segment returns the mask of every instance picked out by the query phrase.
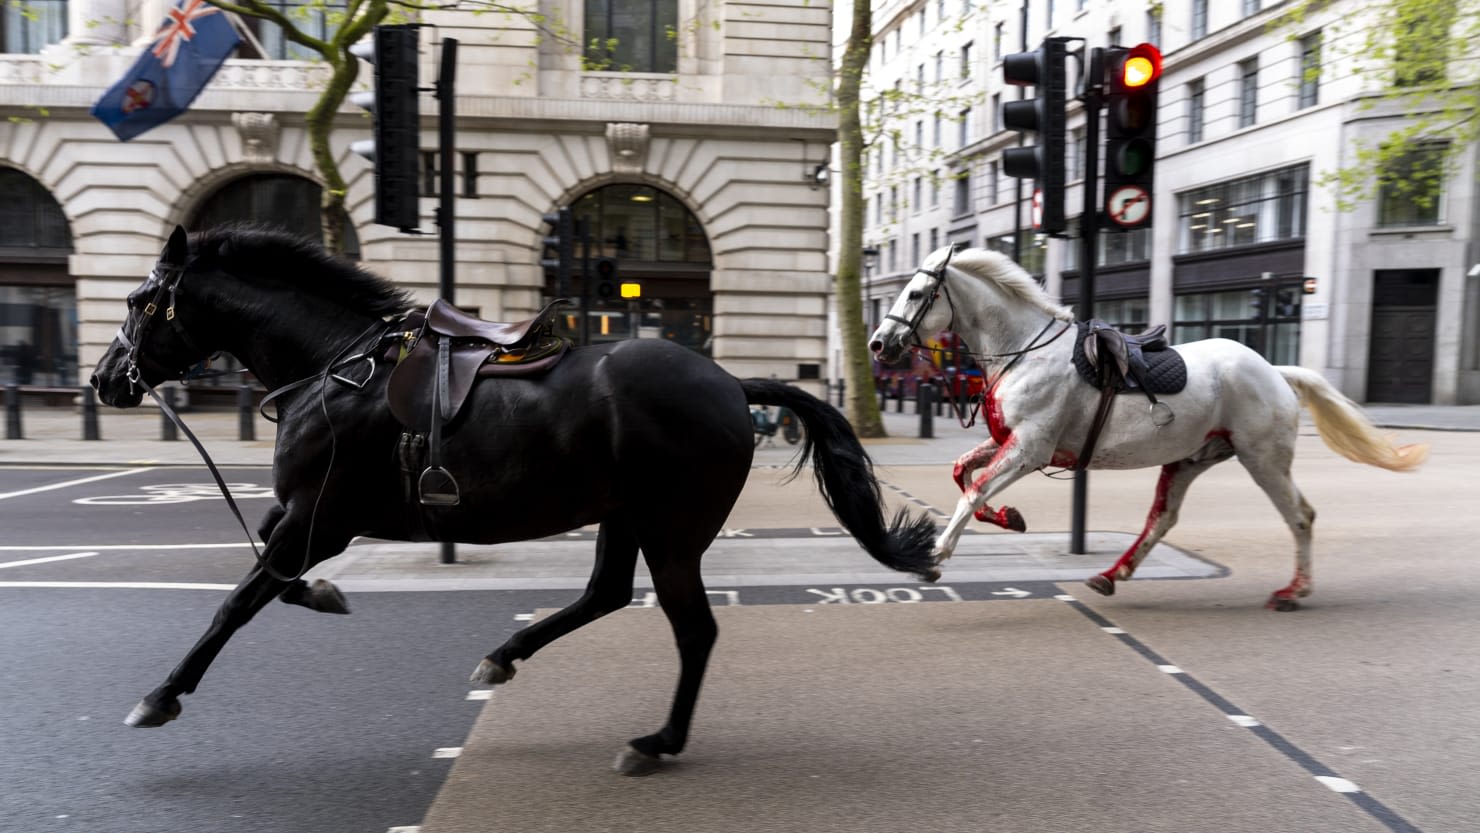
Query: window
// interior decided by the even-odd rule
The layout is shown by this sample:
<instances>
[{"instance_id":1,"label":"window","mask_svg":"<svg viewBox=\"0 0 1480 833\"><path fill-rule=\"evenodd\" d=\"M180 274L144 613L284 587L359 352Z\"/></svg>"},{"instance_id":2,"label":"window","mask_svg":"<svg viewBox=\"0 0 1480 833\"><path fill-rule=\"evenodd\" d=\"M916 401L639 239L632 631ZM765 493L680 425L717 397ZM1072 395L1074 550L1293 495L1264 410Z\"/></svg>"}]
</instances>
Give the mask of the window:
<instances>
[{"instance_id":1,"label":"window","mask_svg":"<svg viewBox=\"0 0 1480 833\"><path fill-rule=\"evenodd\" d=\"M44 186L20 170L0 167L0 272L0 384L67 386L76 384L77 357L77 320L75 283L66 266L74 245L61 206Z\"/></svg>"},{"instance_id":2,"label":"window","mask_svg":"<svg viewBox=\"0 0 1480 833\"><path fill-rule=\"evenodd\" d=\"M918 263L922 262L921 249L921 237L919 233L915 233L911 235L911 262Z\"/></svg>"},{"instance_id":3,"label":"window","mask_svg":"<svg viewBox=\"0 0 1480 833\"><path fill-rule=\"evenodd\" d=\"M926 75L926 68L924 62L917 66L916 81L916 94L923 93L925 85Z\"/></svg>"},{"instance_id":4,"label":"window","mask_svg":"<svg viewBox=\"0 0 1480 833\"><path fill-rule=\"evenodd\" d=\"M960 55L960 77L963 79L970 79L972 72L972 55L973 43L969 42L961 46Z\"/></svg>"},{"instance_id":5,"label":"window","mask_svg":"<svg viewBox=\"0 0 1480 833\"><path fill-rule=\"evenodd\" d=\"M912 213L918 214L923 206L923 177L917 176L913 179L912 188L912 194L911 207Z\"/></svg>"},{"instance_id":6,"label":"window","mask_svg":"<svg viewBox=\"0 0 1480 833\"><path fill-rule=\"evenodd\" d=\"M460 183L459 196L465 198L479 198L478 185L477 152L459 151L460 167L455 170L455 177ZM440 195L439 151L421 151L422 179L420 194L425 197L436 197Z\"/></svg>"},{"instance_id":7,"label":"window","mask_svg":"<svg viewBox=\"0 0 1480 833\"><path fill-rule=\"evenodd\" d=\"M621 72L671 73L677 71L677 0L587 0L585 7L585 24L584 41L587 45L586 57L594 69Z\"/></svg>"},{"instance_id":8,"label":"window","mask_svg":"<svg viewBox=\"0 0 1480 833\"><path fill-rule=\"evenodd\" d=\"M922 7L917 14L917 38L923 38L926 32L926 10Z\"/></svg>"},{"instance_id":9,"label":"window","mask_svg":"<svg viewBox=\"0 0 1480 833\"><path fill-rule=\"evenodd\" d=\"M1045 4L1045 29L1052 30L1054 25L1055 13L1055 4L1054 0L1048 0Z\"/></svg>"},{"instance_id":10,"label":"window","mask_svg":"<svg viewBox=\"0 0 1480 833\"><path fill-rule=\"evenodd\" d=\"M0 53L25 54L37 54L44 47L61 41L68 33L67 17L67 0L26 0L22 2L5 1L0 7Z\"/></svg>"},{"instance_id":11,"label":"window","mask_svg":"<svg viewBox=\"0 0 1480 833\"><path fill-rule=\"evenodd\" d=\"M944 51L935 53L935 66L934 79L936 83L941 83L944 79L943 73Z\"/></svg>"},{"instance_id":12,"label":"window","mask_svg":"<svg viewBox=\"0 0 1480 833\"><path fill-rule=\"evenodd\" d=\"M1083 127L1077 127L1069 130L1066 158L1066 179L1071 182L1082 178L1084 174L1083 168L1084 158L1083 149L1085 145L1085 131Z\"/></svg>"},{"instance_id":13,"label":"window","mask_svg":"<svg viewBox=\"0 0 1480 833\"><path fill-rule=\"evenodd\" d=\"M308 3L301 0L264 0L264 5L289 19L306 34L324 40L330 39L339 29L346 13L347 0L326 0L322 3ZM264 59L279 60L322 61L321 55L284 37L283 29L274 23L251 17L241 18L262 44Z\"/></svg>"},{"instance_id":14,"label":"window","mask_svg":"<svg viewBox=\"0 0 1480 833\"><path fill-rule=\"evenodd\" d=\"M931 174L930 183L930 207L937 208L940 203L940 189L941 175L938 170Z\"/></svg>"},{"instance_id":15,"label":"window","mask_svg":"<svg viewBox=\"0 0 1480 833\"><path fill-rule=\"evenodd\" d=\"M970 141L970 130L971 108L967 107L961 111L960 116L958 143L958 147L964 147L968 145Z\"/></svg>"},{"instance_id":16,"label":"window","mask_svg":"<svg viewBox=\"0 0 1480 833\"><path fill-rule=\"evenodd\" d=\"M614 184L601 187L580 197L573 207L576 219L588 222L593 242L592 256L611 256L633 261L708 264L712 259L706 236L696 217L678 200L666 192L650 186L631 184Z\"/></svg>"},{"instance_id":17,"label":"window","mask_svg":"<svg viewBox=\"0 0 1480 833\"><path fill-rule=\"evenodd\" d=\"M961 171L956 176L954 183L954 190L953 213L956 217L968 214L972 210L971 197L971 178L969 172Z\"/></svg>"},{"instance_id":18,"label":"window","mask_svg":"<svg viewBox=\"0 0 1480 833\"><path fill-rule=\"evenodd\" d=\"M1019 232L1019 252L1014 253L1013 234L1007 234L986 240L984 244L986 248L1017 259L1018 264L1026 271L1042 280L1046 262L1047 237L1026 229Z\"/></svg>"},{"instance_id":19,"label":"window","mask_svg":"<svg viewBox=\"0 0 1480 833\"><path fill-rule=\"evenodd\" d=\"M1400 86L1421 86L1444 81L1451 47L1451 31L1455 21L1458 3L1426 5L1422 7L1401 7L1397 14L1396 38L1393 54L1404 58L1395 62L1395 85Z\"/></svg>"},{"instance_id":20,"label":"window","mask_svg":"<svg viewBox=\"0 0 1480 833\"><path fill-rule=\"evenodd\" d=\"M1196 41L1206 36L1208 32L1208 0L1193 0L1192 7L1191 30L1191 38Z\"/></svg>"},{"instance_id":21,"label":"window","mask_svg":"<svg viewBox=\"0 0 1480 833\"><path fill-rule=\"evenodd\" d=\"M1260 0L1242 0L1242 14L1246 17L1253 15L1260 11L1261 5Z\"/></svg>"},{"instance_id":22,"label":"window","mask_svg":"<svg viewBox=\"0 0 1480 833\"><path fill-rule=\"evenodd\" d=\"M889 222L895 222L898 218L898 211L899 201L898 186L891 186L890 190L889 211Z\"/></svg>"},{"instance_id":23,"label":"window","mask_svg":"<svg viewBox=\"0 0 1480 833\"><path fill-rule=\"evenodd\" d=\"M1435 225L1442 222L1442 200L1446 158L1448 146L1441 143L1419 144L1407 153L1393 160L1391 165L1379 178L1378 209L1378 227Z\"/></svg>"},{"instance_id":24,"label":"window","mask_svg":"<svg viewBox=\"0 0 1480 833\"><path fill-rule=\"evenodd\" d=\"M1144 297L1136 298L1103 300L1096 299L1094 309L1094 317L1106 322L1115 328L1124 332L1137 333L1145 330L1149 322L1149 300Z\"/></svg>"},{"instance_id":25,"label":"window","mask_svg":"<svg viewBox=\"0 0 1480 833\"><path fill-rule=\"evenodd\" d=\"M1107 37L1107 44L1110 46L1117 46L1121 45L1122 34L1122 30L1120 26L1115 26L1109 30Z\"/></svg>"},{"instance_id":26,"label":"window","mask_svg":"<svg viewBox=\"0 0 1480 833\"><path fill-rule=\"evenodd\" d=\"M1238 88L1239 98L1238 103L1237 124L1239 128L1251 126L1256 122L1258 95L1258 60L1257 57L1238 62Z\"/></svg>"},{"instance_id":27,"label":"window","mask_svg":"<svg viewBox=\"0 0 1480 833\"><path fill-rule=\"evenodd\" d=\"M917 150L924 148L924 124L923 119L915 122L914 129L914 143Z\"/></svg>"},{"instance_id":28,"label":"window","mask_svg":"<svg viewBox=\"0 0 1480 833\"><path fill-rule=\"evenodd\" d=\"M942 145L942 130L943 118L941 113L937 112L934 115L933 138L932 146L938 148Z\"/></svg>"},{"instance_id":29,"label":"window","mask_svg":"<svg viewBox=\"0 0 1480 833\"><path fill-rule=\"evenodd\" d=\"M1153 44L1160 45L1162 40L1162 21L1160 4L1156 4L1147 11L1146 22L1147 41Z\"/></svg>"},{"instance_id":30,"label":"window","mask_svg":"<svg viewBox=\"0 0 1480 833\"><path fill-rule=\"evenodd\" d=\"M1264 174L1237 179L1178 195L1179 207L1179 231L1178 254L1209 251L1256 243L1295 240L1304 238L1307 183L1307 167L1300 165Z\"/></svg>"},{"instance_id":31,"label":"window","mask_svg":"<svg viewBox=\"0 0 1480 833\"><path fill-rule=\"evenodd\" d=\"M1172 335L1173 343L1179 344L1207 338L1227 338L1247 345L1275 364L1298 365L1301 311L1301 288L1297 281L1260 281L1255 285L1226 291L1182 294L1175 296Z\"/></svg>"},{"instance_id":32,"label":"window","mask_svg":"<svg viewBox=\"0 0 1480 833\"><path fill-rule=\"evenodd\" d=\"M931 229L929 232L929 251L933 252L939 248L939 233L938 229Z\"/></svg>"},{"instance_id":33,"label":"window","mask_svg":"<svg viewBox=\"0 0 1480 833\"><path fill-rule=\"evenodd\" d=\"M896 241L892 239L886 244L886 259L887 257L886 267L889 272L897 271L898 266Z\"/></svg>"},{"instance_id":34,"label":"window","mask_svg":"<svg viewBox=\"0 0 1480 833\"><path fill-rule=\"evenodd\" d=\"M1187 83L1187 126L1188 144L1196 144L1204 139L1204 80L1200 78Z\"/></svg>"},{"instance_id":35,"label":"window","mask_svg":"<svg viewBox=\"0 0 1480 833\"><path fill-rule=\"evenodd\" d=\"M1150 257L1150 230L1146 228L1137 228L1124 233L1102 234L1097 237L1099 265L1107 266L1148 261Z\"/></svg>"},{"instance_id":36,"label":"window","mask_svg":"<svg viewBox=\"0 0 1480 833\"><path fill-rule=\"evenodd\" d=\"M1317 31L1301 38L1299 42L1300 48L1300 72L1298 102L1298 108L1307 108L1318 104L1321 67L1321 32Z\"/></svg>"},{"instance_id":37,"label":"window","mask_svg":"<svg viewBox=\"0 0 1480 833\"><path fill-rule=\"evenodd\" d=\"M992 95L990 102L990 108L989 112L991 121L988 135L994 135L1003 129L1001 118L1002 107L1001 94L997 93Z\"/></svg>"},{"instance_id":38,"label":"window","mask_svg":"<svg viewBox=\"0 0 1480 833\"><path fill-rule=\"evenodd\" d=\"M999 162L994 160L988 163L986 175L987 179L988 201L990 205L996 205L1000 203L999 180Z\"/></svg>"},{"instance_id":39,"label":"window","mask_svg":"<svg viewBox=\"0 0 1480 833\"><path fill-rule=\"evenodd\" d=\"M995 24L993 32L993 62L1000 62L1003 57L1003 47L1005 35L1005 23L1000 21Z\"/></svg>"}]
</instances>

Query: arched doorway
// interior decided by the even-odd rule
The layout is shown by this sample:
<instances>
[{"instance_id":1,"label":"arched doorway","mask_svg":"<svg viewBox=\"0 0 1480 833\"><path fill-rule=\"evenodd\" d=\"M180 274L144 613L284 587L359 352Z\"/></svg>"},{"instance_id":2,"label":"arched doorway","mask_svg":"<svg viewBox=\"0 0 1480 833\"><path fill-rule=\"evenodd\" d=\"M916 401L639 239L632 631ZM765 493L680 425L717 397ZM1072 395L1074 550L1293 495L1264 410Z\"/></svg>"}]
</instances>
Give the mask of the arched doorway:
<instances>
[{"instance_id":1,"label":"arched doorway","mask_svg":"<svg viewBox=\"0 0 1480 833\"><path fill-rule=\"evenodd\" d=\"M320 207L322 188L315 182L297 175L272 173L247 175L225 184L209 196L196 208L186 225L187 230L197 231L225 224L244 223L275 227L322 241L322 229ZM359 259L359 244L352 225L346 220L343 232L345 255L353 259Z\"/></svg>"},{"instance_id":2,"label":"arched doorway","mask_svg":"<svg viewBox=\"0 0 1480 833\"><path fill-rule=\"evenodd\" d=\"M78 347L75 283L68 270L68 258L73 249L69 226L60 205L43 185L21 170L0 167L0 258L0 383L34 386L72 386L77 384Z\"/></svg>"},{"instance_id":3,"label":"arched doorway","mask_svg":"<svg viewBox=\"0 0 1480 833\"><path fill-rule=\"evenodd\" d=\"M619 280L642 283L642 299L600 298L594 290L588 296L589 339L594 343L637 337L667 339L709 355L713 320L713 294L709 284L713 256L699 220L677 199L652 185L612 184L588 192L573 202L572 211L578 223L586 222L592 241L593 271L595 258L609 257L617 259ZM576 241L577 269L571 292L574 300L581 296L580 243ZM579 338L579 312L563 317L568 336ZM547 277L547 293L553 297L556 292L553 275Z\"/></svg>"}]
</instances>

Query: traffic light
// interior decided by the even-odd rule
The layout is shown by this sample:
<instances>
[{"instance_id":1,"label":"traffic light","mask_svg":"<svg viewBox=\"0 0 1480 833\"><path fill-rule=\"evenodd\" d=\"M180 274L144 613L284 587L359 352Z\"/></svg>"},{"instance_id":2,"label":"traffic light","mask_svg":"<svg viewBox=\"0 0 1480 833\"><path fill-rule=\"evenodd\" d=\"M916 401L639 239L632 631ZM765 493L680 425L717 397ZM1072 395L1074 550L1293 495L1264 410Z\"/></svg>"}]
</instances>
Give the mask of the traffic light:
<instances>
[{"instance_id":1,"label":"traffic light","mask_svg":"<svg viewBox=\"0 0 1480 833\"><path fill-rule=\"evenodd\" d=\"M621 298L618 280L618 262L616 258L610 257L599 257L595 263L596 280L595 285L596 289L595 294L601 301L609 301Z\"/></svg>"},{"instance_id":2,"label":"traffic light","mask_svg":"<svg viewBox=\"0 0 1480 833\"><path fill-rule=\"evenodd\" d=\"M355 141L350 149L374 163L375 185L375 222L405 231L415 231L419 224L418 168L420 163L418 32L414 25L375 26L371 39L352 46L350 52L372 64L374 69L373 90L352 93L351 102L373 113L372 139Z\"/></svg>"},{"instance_id":3,"label":"traffic light","mask_svg":"<svg viewBox=\"0 0 1480 833\"><path fill-rule=\"evenodd\" d=\"M556 295L563 296L569 294L571 277L574 266L574 253L575 233L573 213L569 207L563 207L542 216L542 220L551 227L550 233L543 238L544 252L540 263L547 273L553 272L556 280Z\"/></svg>"},{"instance_id":4,"label":"traffic light","mask_svg":"<svg viewBox=\"0 0 1480 833\"><path fill-rule=\"evenodd\" d=\"M1104 188L1106 228L1116 231L1149 228L1152 224L1152 205L1158 90L1162 66L1162 56L1156 47L1147 42L1133 47L1113 47L1106 52L1106 131Z\"/></svg>"},{"instance_id":5,"label":"traffic light","mask_svg":"<svg viewBox=\"0 0 1480 833\"><path fill-rule=\"evenodd\" d=\"M1046 38L1037 50L1006 55L1003 60L1004 80L1011 84L1034 87L1035 98L1004 102L1002 109L1002 122L1008 128L1035 135L1037 145L1006 149L1003 153L1003 171L1009 176L1035 179L1041 196L1041 217L1038 224L1042 231L1052 234L1061 233L1067 228L1064 205L1066 178L1065 155L1067 125L1065 111L1068 94L1068 80L1066 68L1067 50L1066 39Z\"/></svg>"}]
</instances>

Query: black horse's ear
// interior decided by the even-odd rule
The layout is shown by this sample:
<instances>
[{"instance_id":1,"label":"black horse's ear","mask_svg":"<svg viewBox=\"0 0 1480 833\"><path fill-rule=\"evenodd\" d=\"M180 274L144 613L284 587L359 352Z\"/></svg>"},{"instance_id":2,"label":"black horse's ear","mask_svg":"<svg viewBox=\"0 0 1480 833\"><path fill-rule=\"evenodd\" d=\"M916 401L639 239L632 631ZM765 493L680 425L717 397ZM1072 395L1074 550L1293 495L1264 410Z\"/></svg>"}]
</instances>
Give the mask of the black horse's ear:
<instances>
[{"instance_id":1,"label":"black horse's ear","mask_svg":"<svg viewBox=\"0 0 1480 833\"><path fill-rule=\"evenodd\" d=\"M161 260L174 265L184 266L188 256L188 234L182 226L177 225L171 234L164 250L161 254Z\"/></svg>"}]
</instances>

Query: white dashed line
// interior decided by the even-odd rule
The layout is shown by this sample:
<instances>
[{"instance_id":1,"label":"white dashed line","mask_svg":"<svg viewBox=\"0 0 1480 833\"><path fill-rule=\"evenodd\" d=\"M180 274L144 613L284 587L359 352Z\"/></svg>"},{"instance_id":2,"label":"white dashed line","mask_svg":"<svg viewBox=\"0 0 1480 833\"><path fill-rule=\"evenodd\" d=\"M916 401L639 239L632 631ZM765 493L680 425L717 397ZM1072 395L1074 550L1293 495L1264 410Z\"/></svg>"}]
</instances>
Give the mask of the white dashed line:
<instances>
[{"instance_id":1,"label":"white dashed line","mask_svg":"<svg viewBox=\"0 0 1480 833\"><path fill-rule=\"evenodd\" d=\"M398 826L389 828L387 833L420 833L422 827L418 825L416 826Z\"/></svg>"},{"instance_id":2,"label":"white dashed line","mask_svg":"<svg viewBox=\"0 0 1480 833\"><path fill-rule=\"evenodd\" d=\"M521 613L514 616L515 621L527 622L532 621L534 617L534 613Z\"/></svg>"},{"instance_id":3,"label":"white dashed line","mask_svg":"<svg viewBox=\"0 0 1480 833\"><path fill-rule=\"evenodd\" d=\"M0 563L0 569L17 567L45 563L69 560L88 557L97 556L99 552L84 552L30 559L18 561Z\"/></svg>"},{"instance_id":4,"label":"white dashed line","mask_svg":"<svg viewBox=\"0 0 1480 833\"><path fill-rule=\"evenodd\" d=\"M12 582L0 582L0 588L42 588L65 589L151 589L174 590L204 590L227 591L235 589L235 584L146 582L52 581L14 581Z\"/></svg>"},{"instance_id":5,"label":"white dashed line","mask_svg":"<svg viewBox=\"0 0 1480 833\"><path fill-rule=\"evenodd\" d=\"M1185 673L1181 668L1175 665L1158 665L1157 668L1163 672L1169 674L1181 674Z\"/></svg>"},{"instance_id":6,"label":"white dashed line","mask_svg":"<svg viewBox=\"0 0 1480 833\"><path fill-rule=\"evenodd\" d=\"M1056 600L1068 602L1077 601L1076 597L1070 595L1064 594L1059 595L1055 595L1053 598Z\"/></svg>"},{"instance_id":7,"label":"white dashed line","mask_svg":"<svg viewBox=\"0 0 1480 833\"><path fill-rule=\"evenodd\" d=\"M1101 627L1101 630L1106 633L1115 635L1127 633L1124 629L1117 627L1110 626L1108 627Z\"/></svg>"},{"instance_id":8,"label":"white dashed line","mask_svg":"<svg viewBox=\"0 0 1480 833\"><path fill-rule=\"evenodd\" d=\"M69 487L153 470L148 468L136 468L127 470L111 472L104 474L83 478L0 494L0 499L4 499L28 495L65 488Z\"/></svg>"},{"instance_id":9,"label":"white dashed line","mask_svg":"<svg viewBox=\"0 0 1480 833\"><path fill-rule=\"evenodd\" d=\"M1363 791L1354 783L1344 778L1330 776L1314 776L1315 779L1331 790L1340 793L1358 793Z\"/></svg>"},{"instance_id":10,"label":"white dashed line","mask_svg":"<svg viewBox=\"0 0 1480 833\"><path fill-rule=\"evenodd\" d=\"M459 757L464 747L444 747L435 749L432 755L433 759L447 759Z\"/></svg>"},{"instance_id":11,"label":"white dashed line","mask_svg":"<svg viewBox=\"0 0 1480 833\"><path fill-rule=\"evenodd\" d=\"M1231 721L1240 727L1251 728L1262 725L1258 720L1249 715L1241 714L1227 714L1226 717Z\"/></svg>"},{"instance_id":12,"label":"white dashed line","mask_svg":"<svg viewBox=\"0 0 1480 833\"><path fill-rule=\"evenodd\" d=\"M491 700L494 689L470 690L465 699L470 701L485 700Z\"/></svg>"}]
</instances>

